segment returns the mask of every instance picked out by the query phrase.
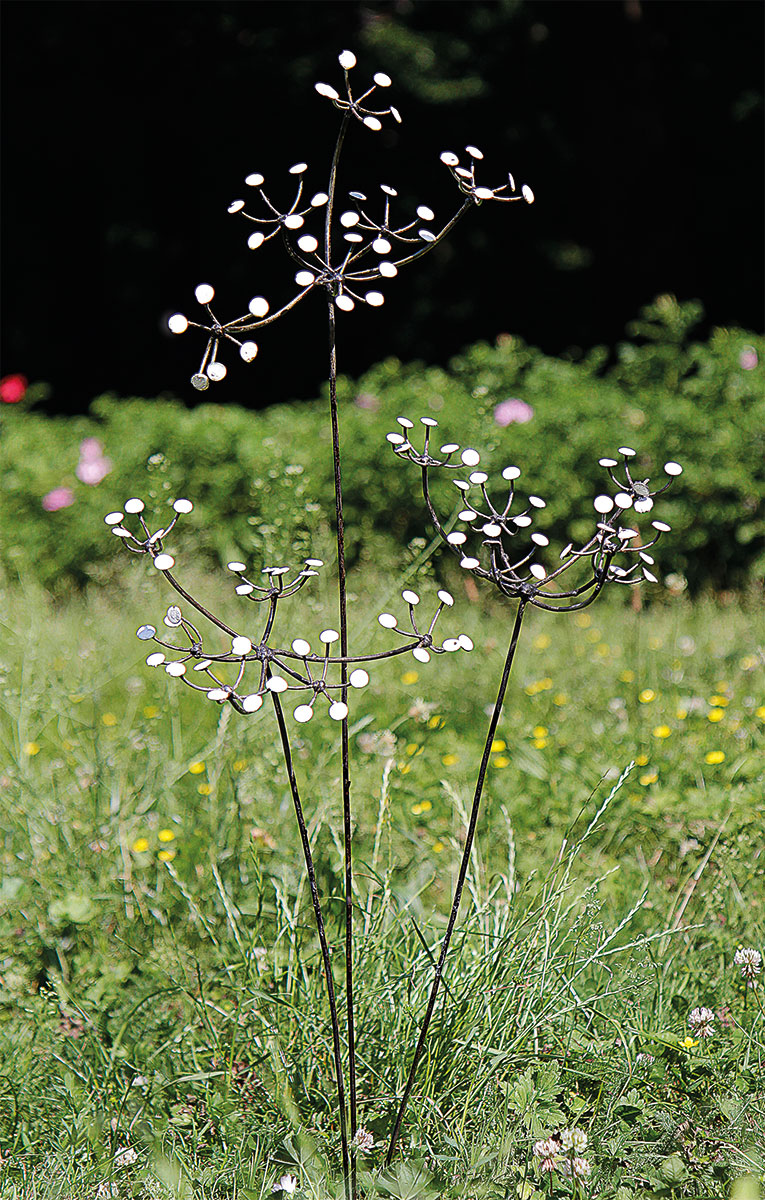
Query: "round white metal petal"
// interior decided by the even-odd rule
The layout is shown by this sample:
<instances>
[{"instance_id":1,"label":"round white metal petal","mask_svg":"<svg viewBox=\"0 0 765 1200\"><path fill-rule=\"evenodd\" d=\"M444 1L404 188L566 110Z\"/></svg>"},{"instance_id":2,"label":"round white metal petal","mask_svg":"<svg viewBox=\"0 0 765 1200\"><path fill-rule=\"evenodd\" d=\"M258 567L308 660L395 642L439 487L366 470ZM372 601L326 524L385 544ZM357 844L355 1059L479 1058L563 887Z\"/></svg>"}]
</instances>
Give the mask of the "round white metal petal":
<instances>
[{"instance_id":1,"label":"round white metal petal","mask_svg":"<svg viewBox=\"0 0 765 1200\"><path fill-rule=\"evenodd\" d=\"M397 625L397 619L393 614L387 613L382 613L378 618L378 622L383 628L394 629Z\"/></svg>"},{"instance_id":2,"label":"round white metal petal","mask_svg":"<svg viewBox=\"0 0 765 1200\"><path fill-rule=\"evenodd\" d=\"M251 594L254 590L254 585L248 583L244 583L239 585L235 589L235 593L238 595L247 595Z\"/></svg>"},{"instance_id":3,"label":"round white metal petal","mask_svg":"<svg viewBox=\"0 0 765 1200\"><path fill-rule=\"evenodd\" d=\"M531 534L531 540L537 545L545 547L549 545L549 539L545 535L536 532Z\"/></svg>"},{"instance_id":4,"label":"round white metal petal","mask_svg":"<svg viewBox=\"0 0 765 1200\"><path fill-rule=\"evenodd\" d=\"M593 506L598 513L605 514L613 510L614 506L614 501L610 496L603 494L597 496L593 502Z\"/></svg>"},{"instance_id":5,"label":"round white metal petal","mask_svg":"<svg viewBox=\"0 0 765 1200\"><path fill-rule=\"evenodd\" d=\"M502 472L502 477L507 480L513 480L518 478L521 474L520 469L516 466L507 466Z\"/></svg>"},{"instance_id":6,"label":"round white metal petal","mask_svg":"<svg viewBox=\"0 0 765 1200\"><path fill-rule=\"evenodd\" d=\"M352 298L345 294L339 294L335 300L336 307L344 311L349 311L353 310L355 306Z\"/></svg>"},{"instance_id":7,"label":"round white metal petal","mask_svg":"<svg viewBox=\"0 0 765 1200\"><path fill-rule=\"evenodd\" d=\"M629 447L624 446L618 448L621 454L626 457L632 457L636 455L636 451Z\"/></svg>"},{"instance_id":8,"label":"round white metal petal","mask_svg":"<svg viewBox=\"0 0 765 1200\"><path fill-rule=\"evenodd\" d=\"M474 649L474 644L468 635L462 634L457 638L462 649L469 652Z\"/></svg>"},{"instance_id":9,"label":"round white metal petal","mask_svg":"<svg viewBox=\"0 0 765 1200\"><path fill-rule=\"evenodd\" d=\"M458 639L454 638L449 638L444 640L443 645L443 649L448 652L454 652L460 649L460 643Z\"/></svg>"},{"instance_id":10,"label":"round white metal petal","mask_svg":"<svg viewBox=\"0 0 765 1200\"><path fill-rule=\"evenodd\" d=\"M642 571L643 576L646 580L654 583L658 582L657 576L646 568L643 568Z\"/></svg>"},{"instance_id":11,"label":"round white metal petal","mask_svg":"<svg viewBox=\"0 0 765 1200\"><path fill-rule=\"evenodd\" d=\"M257 693L244 696L241 701L242 707L246 712L254 712L259 710L263 703L263 696Z\"/></svg>"},{"instance_id":12,"label":"round white metal petal","mask_svg":"<svg viewBox=\"0 0 765 1200\"><path fill-rule=\"evenodd\" d=\"M650 498L642 498L636 500L634 503L634 508L637 513L644 513L650 511L654 506L654 501Z\"/></svg>"},{"instance_id":13,"label":"round white metal petal","mask_svg":"<svg viewBox=\"0 0 765 1200\"><path fill-rule=\"evenodd\" d=\"M414 428L414 424L409 418L402 416L398 416L395 421L404 428L409 429Z\"/></svg>"},{"instance_id":14,"label":"round white metal petal","mask_svg":"<svg viewBox=\"0 0 765 1200\"><path fill-rule=\"evenodd\" d=\"M256 231L249 236L247 240L247 244L250 249L254 250L260 247L263 243L265 239L264 235L261 231Z\"/></svg>"},{"instance_id":15,"label":"round white metal petal","mask_svg":"<svg viewBox=\"0 0 765 1200\"><path fill-rule=\"evenodd\" d=\"M490 522L482 526L482 532L490 537L499 537L502 531L500 526L494 523Z\"/></svg>"},{"instance_id":16,"label":"round white metal petal","mask_svg":"<svg viewBox=\"0 0 765 1200\"><path fill-rule=\"evenodd\" d=\"M668 532L671 530L671 526L665 522L657 521L653 521L651 526L655 529L660 532Z\"/></svg>"},{"instance_id":17,"label":"round white metal petal","mask_svg":"<svg viewBox=\"0 0 765 1200\"><path fill-rule=\"evenodd\" d=\"M259 187L263 185L264 181L263 175L258 173L254 173L247 176L245 180L246 185L253 187Z\"/></svg>"},{"instance_id":18,"label":"round white metal petal","mask_svg":"<svg viewBox=\"0 0 765 1200\"><path fill-rule=\"evenodd\" d=\"M366 116L363 120L364 125L374 131L381 131L382 125L378 118L371 116Z\"/></svg>"},{"instance_id":19,"label":"round white metal petal","mask_svg":"<svg viewBox=\"0 0 765 1200\"><path fill-rule=\"evenodd\" d=\"M388 261L381 261L378 265L378 270L381 275L386 278L394 278L398 273L398 269L394 264Z\"/></svg>"},{"instance_id":20,"label":"round white metal petal","mask_svg":"<svg viewBox=\"0 0 765 1200\"><path fill-rule=\"evenodd\" d=\"M667 462L664 466L665 473L671 476L679 476L684 471L681 465L675 462Z\"/></svg>"},{"instance_id":21,"label":"round white metal petal","mask_svg":"<svg viewBox=\"0 0 765 1200\"><path fill-rule=\"evenodd\" d=\"M614 498L616 505L623 509L626 509L632 506L633 500L629 494L625 492L618 492Z\"/></svg>"},{"instance_id":22,"label":"round white metal petal","mask_svg":"<svg viewBox=\"0 0 765 1200\"><path fill-rule=\"evenodd\" d=\"M386 238L378 237L372 244L374 251L379 254L388 254L391 250L391 244Z\"/></svg>"},{"instance_id":23,"label":"round white metal petal","mask_svg":"<svg viewBox=\"0 0 765 1200\"><path fill-rule=\"evenodd\" d=\"M245 572L246 566L243 562L237 561L233 561L228 563L228 569L236 573Z\"/></svg>"},{"instance_id":24,"label":"round white metal petal","mask_svg":"<svg viewBox=\"0 0 765 1200\"><path fill-rule=\"evenodd\" d=\"M465 148L467 153L472 157L477 160L482 160L484 156L482 152L479 149L472 145L467 145Z\"/></svg>"},{"instance_id":25,"label":"round white metal petal","mask_svg":"<svg viewBox=\"0 0 765 1200\"><path fill-rule=\"evenodd\" d=\"M187 499L183 498L175 500L172 507L178 514L189 514L193 509L193 503Z\"/></svg>"},{"instance_id":26,"label":"round white metal petal","mask_svg":"<svg viewBox=\"0 0 765 1200\"><path fill-rule=\"evenodd\" d=\"M186 665L181 662L170 662L165 667L166 672L173 677L180 677L186 673Z\"/></svg>"},{"instance_id":27,"label":"round white metal petal","mask_svg":"<svg viewBox=\"0 0 765 1200\"><path fill-rule=\"evenodd\" d=\"M315 280L315 275L311 272L307 270L301 270L295 274L295 282L301 287L308 287L312 285Z\"/></svg>"},{"instance_id":28,"label":"round white metal petal","mask_svg":"<svg viewBox=\"0 0 765 1200\"><path fill-rule=\"evenodd\" d=\"M181 334L188 329L188 320L183 314L177 313L171 316L168 320L168 326L171 332L175 334Z\"/></svg>"},{"instance_id":29,"label":"round white metal petal","mask_svg":"<svg viewBox=\"0 0 765 1200\"><path fill-rule=\"evenodd\" d=\"M193 669L196 671L202 671L208 669L212 664L212 660L208 659L203 659L198 663L194 665Z\"/></svg>"},{"instance_id":30,"label":"round white metal petal","mask_svg":"<svg viewBox=\"0 0 765 1200\"><path fill-rule=\"evenodd\" d=\"M311 253L317 250L318 246L318 240L312 235L304 235L299 238L297 243L299 248L306 253Z\"/></svg>"},{"instance_id":31,"label":"round white metal petal","mask_svg":"<svg viewBox=\"0 0 765 1200\"><path fill-rule=\"evenodd\" d=\"M303 173L307 170L307 163L303 162L300 162L295 164L289 168L289 173L292 175L299 175Z\"/></svg>"},{"instance_id":32,"label":"round white metal petal","mask_svg":"<svg viewBox=\"0 0 765 1200\"><path fill-rule=\"evenodd\" d=\"M454 597L446 590L440 590L436 593L442 603L448 607L454 606Z\"/></svg>"},{"instance_id":33,"label":"round white metal petal","mask_svg":"<svg viewBox=\"0 0 765 1200\"><path fill-rule=\"evenodd\" d=\"M160 571L170 570L175 564L173 556L164 553L156 556L153 560L153 566Z\"/></svg>"},{"instance_id":34,"label":"round white metal petal","mask_svg":"<svg viewBox=\"0 0 765 1200\"><path fill-rule=\"evenodd\" d=\"M338 631L330 628L322 631L319 635L319 640L324 644L329 645L339 640L340 635Z\"/></svg>"},{"instance_id":35,"label":"round white metal petal","mask_svg":"<svg viewBox=\"0 0 765 1200\"><path fill-rule=\"evenodd\" d=\"M320 207L326 204L328 200L328 195L322 192L318 192L311 198L310 205L316 208Z\"/></svg>"},{"instance_id":36,"label":"round white metal petal","mask_svg":"<svg viewBox=\"0 0 765 1200\"><path fill-rule=\"evenodd\" d=\"M208 284L199 284L195 290L195 297L199 303L205 305L210 303L214 297L214 288Z\"/></svg>"},{"instance_id":37,"label":"round white metal petal","mask_svg":"<svg viewBox=\"0 0 765 1200\"><path fill-rule=\"evenodd\" d=\"M610 458L603 458L599 459L599 465L606 467L613 467L618 465L617 460Z\"/></svg>"},{"instance_id":38,"label":"round white metal petal","mask_svg":"<svg viewBox=\"0 0 765 1200\"><path fill-rule=\"evenodd\" d=\"M424 205L419 205L416 210L417 215L420 219L428 221L434 219L435 215L432 209Z\"/></svg>"},{"instance_id":39,"label":"round white metal petal","mask_svg":"<svg viewBox=\"0 0 765 1200\"><path fill-rule=\"evenodd\" d=\"M165 662L165 653L156 652L149 655L146 660L147 665L154 667L158 666Z\"/></svg>"},{"instance_id":40,"label":"round white metal petal","mask_svg":"<svg viewBox=\"0 0 765 1200\"><path fill-rule=\"evenodd\" d=\"M349 677L349 682L352 687L357 688L361 688L365 686L369 683L369 675L364 669L357 669L352 671Z\"/></svg>"},{"instance_id":41,"label":"round white metal petal","mask_svg":"<svg viewBox=\"0 0 765 1200\"><path fill-rule=\"evenodd\" d=\"M413 657L418 661L422 663L426 663L430 661L430 655L427 649L423 647L417 647L412 652Z\"/></svg>"},{"instance_id":42,"label":"round white metal petal","mask_svg":"<svg viewBox=\"0 0 765 1200\"><path fill-rule=\"evenodd\" d=\"M238 635L232 639L232 652L237 655L248 655L252 649L252 642L247 636Z\"/></svg>"},{"instance_id":43,"label":"round white metal petal","mask_svg":"<svg viewBox=\"0 0 765 1200\"><path fill-rule=\"evenodd\" d=\"M339 94L333 86L324 83L318 82L315 85L315 89L320 95L334 100L339 98Z\"/></svg>"},{"instance_id":44,"label":"round white metal petal","mask_svg":"<svg viewBox=\"0 0 765 1200\"><path fill-rule=\"evenodd\" d=\"M521 191L524 200L529 204L534 203L535 197L533 192L531 188L527 185L523 185Z\"/></svg>"},{"instance_id":45,"label":"round white metal petal","mask_svg":"<svg viewBox=\"0 0 765 1200\"><path fill-rule=\"evenodd\" d=\"M457 546L463 545L466 541L466 535L459 531L455 531L447 535L447 541L450 545Z\"/></svg>"},{"instance_id":46,"label":"round white metal petal","mask_svg":"<svg viewBox=\"0 0 765 1200\"><path fill-rule=\"evenodd\" d=\"M145 507L144 502L138 498L131 498L126 501L124 506L125 512L132 514L137 514L143 511Z\"/></svg>"},{"instance_id":47,"label":"round white metal petal","mask_svg":"<svg viewBox=\"0 0 765 1200\"><path fill-rule=\"evenodd\" d=\"M488 481L488 475L484 472L480 471L478 472L474 472L470 474L469 479L472 484L480 485Z\"/></svg>"},{"instance_id":48,"label":"round white metal petal","mask_svg":"<svg viewBox=\"0 0 765 1200\"><path fill-rule=\"evenodd\" d=\"M311 648L309 643L305 639L297 638L292 641L292 648L295 653L304 656L311 653Z\"/></svg>"},{"instance_id":49,"label":"round white metal petal","mask_svg":"<svg viewBox=\"0 0 765 1200\"><path fill-rule=\"evenodd\" d=\"M244 362L250 362L254 360L258 353L258 345L252 341L247 341L240 346L240 355Z\"/></svg>"},{"instance_id":50,"label":"round white metal petal","mask_svg":"<svg viewBox=\"0 0 765 1200\"><path fill-rule=\"evenodd\" d=\"M137 631L136 636L141 640L150 640L156 635L156 629L150 625L142 625Z\"/></svg>"},{"instance_id":51,"label":"round white metal petal","mask_svg":"<svg viewBox=\"0 0 765 1200\"><path fill-rule=\"evenodd\" d=\"M340 222L343 227L347 228L351 228L359 222L360 218L359 214L354 211L346 211L340 215Z\"/></svg>"},{"instance_id":52,"label":"round white metal petal","mask_svg":"<svg viewBox=\"0 0 765 1200\"><path fill-rule=\"evenodd\" d=\"M464 465L469 466L476 466L480 461L480 454L475 449L467 448L461 453L461 460Z\"/></svg>"},{"instance_id":53,"label":"round white metal petal","mask_svg":"<svg viewBox=\"0 0 765 1200\"><path fill-rule=\"evenodd\" d=\"M351 51L343 50L338 57L338 62L344 70L352 69L357 63L356 57Z\"/></svg>"},{"instance_id":54,"label":"round white metal petal","mask_svg":"<svg viewBox=\"0 0 765 1200\"><path fill-rule=\"evenodd\" d=\"M534 563L529 566L530 574L535 578L541 580L546 577L546 573L545 568L540 564Z\"/></svg>"},{"instance_id":55,"label":"round white metal petal","mask_svg":"<svg viewBox=\"0 0 765 1200\"><path fill-rule=\"evenodd\" d=\"M334 720L342 720L348 715L348 706L341 701L337 701L330 705L329 712L329 716Z\"/></svg>"},{"instance_id":56,"label":"round white metal petal","mask_svg":"<svg viewBox=\"0 0 765 1200\"><path fill-rule=\"evenodd\" d=\"M534 507L540 509L546 507L546 502L539 497L534 495L529 495L529 503Z\"/></svg>"},{"instance_id":57,"label":"round white metal petal","mask_svg":"<svg viewBox=\"0 0 765 1200\"><path fill-rule=\"evenodd\" d=\"M119 524L123 519L124 514L121 512L110 512L104 518L104 522L110 526Z\"/></svg>"},{"instance_id":58,"label":"round white metal petal","mask_svg":"<svg viewBox=\"0 0 765 1200\"><path fill-rule=\"evenodd\" d=\"M240 211L244 208L245 204L244 200L239 199L234 201L229 205L227 209L228 213L236 213Z\"/></svg>"},{"instance_id":59,"label":"round white metal petal","mask_svg":"<svg viewBox=\"0 0 765 1200\"><path fill-rule=\"evenodd\" d=\"M256 317L264 317L268 312L270 307L268 301L263 296L255 296L249 302L248 307L250 312Z\"/></svg>"},{"instance_id":60,"label":"round white metal petal","mask_svg":"<svg viewBox=\"0 0 765 1200\"><path fill-rule=\"evenodd\" d=\"M442 152L439 159L447 166L454 167L458 165L459 161L458 156L451 152Z\"/></svg>"},{"instance_id":61,"label":"round white metal petal","mask_svg":"<svg viewBox=\"0 0 765 1200\"><path fill-rule=\"evenodd\" d=\"M402 597L407 604L415 605L419 604L420 598L418 594L410 590L404 590L402 593Z\"/></svg>"},{"instance_id":62,"label":"round white metal petal","mask_svg":"<svg viewBox=\"0 0 765 1200\"><path fill-rule=\"evenodd\" d=\"M276 693L281 693L288 689L288 684L287 680L279 676L273 676L268 679L266 686L269 690Z\"/></svg>"},{"instance_id":63,"label":"round white metal petal","mask_svg":"<svg viewBox=\"0 0 765 1200\"><path fill-rule=\"evenodd\" d=\"M494 199L494 193L491 189L483 187L477 187L473 193L476 198L482 200Z\"/></svg>"},{"instance_id":64,"label":"round white metal petal","mask_svg":"<svg viewBox=\"0 0 765 1200\"><path fill-rule=\"evenodd\" d=\"M313 713L313 709L310 705L302 704L296 707L293 713L294 719L299 723L305 723L311 720Z\"/></svg>"},{"instance_id":65,"label":"round white metal petal","mask_svg":"<svg viewBox=\"0 0 765 1200\"><path fill-rule=\"evenodd\" d=\"M460 561L460 566L466 569L473 569L480 566L478 558L466 556Z\"/></svg>"},{"instance_id":66,"label":"round white metal petal","mask_svg":"<svg viewBox=\"0 0 765 1200\"><path fill-rule=\"evenodd\" d=\"M217 362L213 362L207 366L207 374L210 380L217 382L222 380L227 375L227 369L224 364Z\"/></svg>"},{"instance_id":67,"label":"round white metal petal","mask_svg":"<svg viewBox=\"0 0 765 1200\"><path fill-rule=\"evenodd\" d=\"M386 73L378 72L373 77L375 83L381 87L388 87L393 83L391 79Z\"/></svg>"},{"instance_id":68,"label":"round white metal petal","mask_svg":"<svg viewBox=\"0 0 765 1200\"><path fill-rule=\"evenodd\" d=\"M304 223L304 218L296 213L287 215L284 219L284 224L287 229L294 230L302 227Z\"/></svg>"},{"instance_id":69,"label":"round white metal petal","mask_svg":"<svg viewBox=\"0 0 765 1200\"><path fill-rule=\"evenodd\" d=\"M532 517L522 514L512 518L514 524L521 528L529 527L532 523Z\"/></svg>"},{"instance_id":70,"label":"round white metal petal","mask_svg":"<svg viewBox=\"0 0 765 1200\"><path fill-rule=\"evenodd\" d=\"M384 297L381 292L374 291L366 292L365 299L366 303L374 307L380 307L384 302Z\"/></svg>"}]
</instances>

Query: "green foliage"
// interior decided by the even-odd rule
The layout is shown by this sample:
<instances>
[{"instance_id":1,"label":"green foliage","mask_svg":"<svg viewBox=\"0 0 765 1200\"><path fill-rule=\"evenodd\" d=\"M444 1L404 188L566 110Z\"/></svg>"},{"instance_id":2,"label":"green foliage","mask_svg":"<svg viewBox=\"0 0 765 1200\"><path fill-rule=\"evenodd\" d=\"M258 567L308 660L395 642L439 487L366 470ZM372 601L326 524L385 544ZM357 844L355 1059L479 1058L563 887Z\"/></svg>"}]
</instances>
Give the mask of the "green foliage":
<instances>
[{"instance_id":1,"label":"green foliage","mask_svg":"<svg viewBox=\"0 0 765 1200\"><path fill-rule=\"evenodd\" d=\"M694 1195L726 1200L736 1176L759 1174L765 1108L762 987L746 990L731 958L739 943L763 949L762 859L765 668L746 607L673 601L644 613L606 603L565 623L536 613L526 634L490 764L486 798L450 964L404 1132L405 1165L383 1170L384 1144L426 998L462 839L485 715L488 681L501 665L506 614L458 595L451 629L467 629L478 649L471 658L379 667L355 704L351 737L356 797L357 1007L361 1113L378 1146L359 1164L366 1195L538 1200L549 1194L532 1143L565 1126L588 1134L589 1192L607 1200ZM283 1173L295 1173L310 1200L340 1200L332 1060L318 950L290 806L267 709L250 721L203 702L163 674L147 670L133 633L147 606L164 607L139 565L127 560L113 593L56 605L33 589L5 591L0 692L0 946L0 1197L28 1200L97 1196L99 1184L115 1182L119 1197L265 1200ZM295 737L295 753L340 975L343 876L337 789L320 766L336 760L333 731L319 718ZM354 581L364 627L372 627L384 588L400 583L365 569ZM714 1037L686 1046L688 1012L702 1003L717 1012ZM328 622L321 594L300 611L307 637ZM192 590L211 595L219 581L202 576ZM574 1196L570 1181L555 1177L554 1196ZM241 603L229 596L220 614L227 621ZM116 1163L126 1145L137 1151L134 1163ZM620 786L618 777L632 757L639 761ZM712 746L725 758L707 764Z\"/></svg>"},{"instance_id":2,"label":"green foliage","mask_svg":"<svg viewBox=\"0 0 765 1200\"><path fill-rule=\"evenodd\" d=\"M686 471L659 504L674 530L661 546L661 565L676 587L739 587L761 575L765 557L765 340L743 331L715 329L707 342L688 341L700 307L661 296L630 330L641 341L622 344L611 367L602 348L576 363L549 358L509 336L468 348L446 371L386 360L355 382L341 381L346 522L351 558L390 565L402 562L402 545L415 554L431 534L421 497L416 469L395 462L384 439L399 414L437 416L445 437L482 448L487 469L499 472L510 460L523 468L521 484L549 502L538 524L562 544L586 535L592 524L592 498L609 483L597 460L625 441L635 445L637 474L661 478L666 459L680 460ZM1 449L4 486L0 497L1 563L11 578L36 579L54 590L105 578L113 569L116 547L102 523L103 514L137 492L159 516L170 499L187 494L197 510L179 529L180 547L187 531L202 562L213 565L241 555L257 561L306 554L325 538L334 507L325 401L279 406L254 415L232 407L204 405L190 412L175 401L102 398L92 406L91 419L47 419L30 412L3 411ZM79 482L74 473L81 439L100 438L114 470L95 488ZM495 405L513 395L534 409L531 421L502 428L494 420ZM58 512L44 513L40 503L51 488L72 487L75 502ZM449 511L454 498L446 482L434 494Z\"/></svg>"}]
</instances>

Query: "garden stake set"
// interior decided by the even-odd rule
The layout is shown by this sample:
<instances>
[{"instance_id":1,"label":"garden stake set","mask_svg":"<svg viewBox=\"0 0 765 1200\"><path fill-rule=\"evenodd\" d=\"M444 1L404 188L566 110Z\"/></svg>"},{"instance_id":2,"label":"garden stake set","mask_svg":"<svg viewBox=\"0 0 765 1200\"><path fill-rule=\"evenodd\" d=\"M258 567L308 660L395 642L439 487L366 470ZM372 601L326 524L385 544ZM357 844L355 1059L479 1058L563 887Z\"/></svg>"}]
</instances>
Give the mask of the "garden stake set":
<instances>
[{"instance_id":1,"label":"garden stake set","mask_svg":"<svg viewBox=\"0 0 765 1200\"><path fill-rule=\"evenodd\" d=\"M512 175L495 188L478 182L483 154L473 145L466 147L466 160L449 151L440 155L462 197L455 214L439 228L432 209L421 204L411 218L396 215L397 190L384 183L374 198L353 190L339 216L338 169L349 125L358 122L374 135L386 120L402 121L395 106L379 107L377 97L392 84L382 72L356 97L350 81L357 58L347 49L338 56L344 75L344 94L325 82L316 84L316 91L341 113L326 189L310 194L304 185L309 166L301 161L290 168L295 190L289 206L276 204L259 172L244 180L256 197L253 213L244 199L234 200L228 208L254 226L246 242L253 251L278 237L293 265L296 294L274 311L263 296L254 296L245 315L222 323L213 313L214 287L199 284L195 296L207 317L196 322L177 312L168 321L172 333L200 328L207 340L192 386L201 392L227 375L221 352L232 344L247 363L256 357L259 345L250 337L317 292L326 298L329 341L329 394L334 478L338 584L338 627L321 631L316 649L303 637L279 641L278 626L283 609L320 571L323 561L308 557L299 567L265 566L255 575L243 561L229 562L237 595L259 607L258 632L231 627L195 599L174 575L175 559L166 547L177 520L193 511L189 499L175 499L171 519L152 532L141 500L133 498L104 519L130 552L147 556L187 607L171 604L164 618L167 635L145 623L136 635L154 647L146 660L216 704L254 715L269 698L274 711L309 883L329 1003L345 1195L357 1197L356 1155L371 1150L372 1136L358 1124L353 975L353 869L349 711L355 694L369 683L368 664L411 653L422 664L435 655L473 649L466 634L436 639L436 624L454 597L440 589L430 619L419 619L420 595L405 589L406 618L383 612L377 620L397 641L384 652L356 656L349 650L340 427L337 397L337 313L348 314L358 305L381 306L385 298L379 288L439 244L466 213L486 201L533 203L529 186L517 190ZM517 606L505 661L478 771L465 844L451 908L408 1077L392 1122L386 1162L392 1161L433 1014L464 887L489 759L527 607L570 613L591 604L607 583L630 585L655 578L650 548L670 526L653 520L651 538L643 543L637 529L626 524L626 513L647 513L681 468L673 462L665 465L668 482L653 490L630 469L636 451L622 446L621 459L601 458L612 488L595 498L595 530L585 544L565 546L555 567L545 567L537 556L549 546L547 536L530 528L544 501L533 495L518 506L515 486L521 470L509 465L502 473L502 500L490 486L477 451L451 442L431 450L436 420L421 418L425 438L420 450L413 443L414 422L402 416L388 439L395 454L420 466L424 498L435 530L466 572L491 583ZM303 725L321 710L339 724L344 848L346 1071L331 956L285 708L292 692L299 701L290 716ZM430 495L429 472L438 469L467 475L453 481L459 493L461 528L449 532ZM189 614L218 630L219 645L213 650Z\"/></svg>"}]
</instances>

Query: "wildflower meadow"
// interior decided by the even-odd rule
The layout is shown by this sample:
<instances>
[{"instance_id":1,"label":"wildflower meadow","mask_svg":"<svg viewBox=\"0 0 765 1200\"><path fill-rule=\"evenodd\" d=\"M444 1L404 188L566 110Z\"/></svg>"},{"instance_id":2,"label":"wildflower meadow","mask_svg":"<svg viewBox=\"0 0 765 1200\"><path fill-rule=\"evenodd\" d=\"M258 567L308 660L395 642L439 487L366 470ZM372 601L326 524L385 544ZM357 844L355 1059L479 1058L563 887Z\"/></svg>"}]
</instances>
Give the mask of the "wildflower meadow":
<instances>
[{"instance_id":1,"label":"wildflower meadow","mask_svg":"<svg viewBox=\"0 0 765 1200\"><path fill-rule=\"evenodd\" d=\"M476 146L438 151L446 192L407 211L392 183L351 191L354 158L401 121L392 79L343 50L313 97L328 109L325 160L270 172L257 162L226 214L242 223L244 254L284 256L285 296L253 295L244 314L224 321L225 288L198 283L193 314L170 313L180 361L195 337L190 388L216 404L100 397L87 418L49 418L34 409L43 392L19 373L0 379L3 611L0 789L4 819L0 897L0 1200L253 1199L277 1194L341 1200L759 1197L765 1164L764 868L765 626L762 615L764 340L749 330L719 329L693 342L700 307L662 295L640 313L624 344L567 364L506 335L467 348L444 370L382 359L359 381L342 376L342 345L360 310L373 310L489 203L523 225L536 194ZM257 371L274 320L323 322L329 337L325 396L249 414L226 402L226 380Z\"/></svg>"}]
</instances>

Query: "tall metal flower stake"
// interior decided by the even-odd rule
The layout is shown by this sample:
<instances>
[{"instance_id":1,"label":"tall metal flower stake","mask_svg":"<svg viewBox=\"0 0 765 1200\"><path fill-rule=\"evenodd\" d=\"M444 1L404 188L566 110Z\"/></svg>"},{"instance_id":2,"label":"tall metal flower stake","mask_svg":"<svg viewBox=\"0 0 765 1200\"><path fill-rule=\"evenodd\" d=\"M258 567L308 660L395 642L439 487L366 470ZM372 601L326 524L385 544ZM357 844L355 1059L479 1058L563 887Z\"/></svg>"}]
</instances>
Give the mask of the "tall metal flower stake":
<instances>
[{"instance_id":1,"label":"tall metal flower stake","mask_svg":"<svg viewBox=\"0 0 765 1200\"><path fill-rule=\"evenodd\" d=\"M247 313L223 322L213 310L214 287L202 282L194 294L205 315L197 321L177 312L169 320L169 329L177 335L196 328L205 335L201 361L190 382L200 392L227 376L224 351L235 346L244 362L252 362L260 350L253 336L317 292L325 297L329 339L329 399L334 475L338 581L338 626L319 633L320 650L301 637L276 643L277 614L324 565L311 557L298 567L265 566L255 575L244 562L230 562L237 594L260 607L261 623L256 631L230 627L187 591L174 573L175 560L167 545L178 518L192 512L191 500L175 499L171 517L152 533L139 498L128 499L121 511L108 514L105 521L129 551L147 557L185 605L171 604L164 618L167 635L147 623L139 628L138 638L154 645L146 661L218 705L228 705L243 715L255 714L269 697L274 711L306 866L322 956L331 1020L345 1196L357 1194L354 1150L358 1142L353 975L352 828L348 717L351 692L368 684L367 664L410 652L422 663L435 654L473 649L465 634L436 642L435 625L444 608L454 604L450 593L441 590L433 617L419 622L417 592L403 591L409 622L403 626L395 615L383 612L378 621L399 640L389 650L373 655L352 655L348 646L346 569L340 436L337 397L337 314L350 314L358 304L378 308L386 300L381 288L439 244L463 216L486 201L533 203L534 195L526 184L518 190L511 174L493 187L479 181L483 155L475 145L466 146L464 159L449 150L440 156L456 185L461 201L448 222L437 223L434 210L423 203L413 213L400 215L396 189L384 182L373 197L354 190L340 203L337 171L349 127L355 122L373 136L388 122L401 123L399 110L380 100L393 81L380 72L355 95L350 76L356 65L356 56L346 49L338 57L343 73L343 91L321 81L315 91L341 114L325 189L307 189L308 163L298 162L288 170L294 185L289 203L276 199L282 188L266 191L264 175L255 171L243 181L255 200L236 199L227 208L252 226L246 243L253 252L277 238L293 266L295 293L275 310L261 294L250 299ZM291 716L303 724L323 709L339 724L343 822L345 925L345 994L348 1092L347 1099L335 985L321 904L283 704L291 693L301 693ZM392 1153L419 1056L419 1046L391 1142ZM194 622L200 618L219 636L218 647L212 649ZM235 682L226 682L233 665Z\"/></svg>"}]
</instances>

